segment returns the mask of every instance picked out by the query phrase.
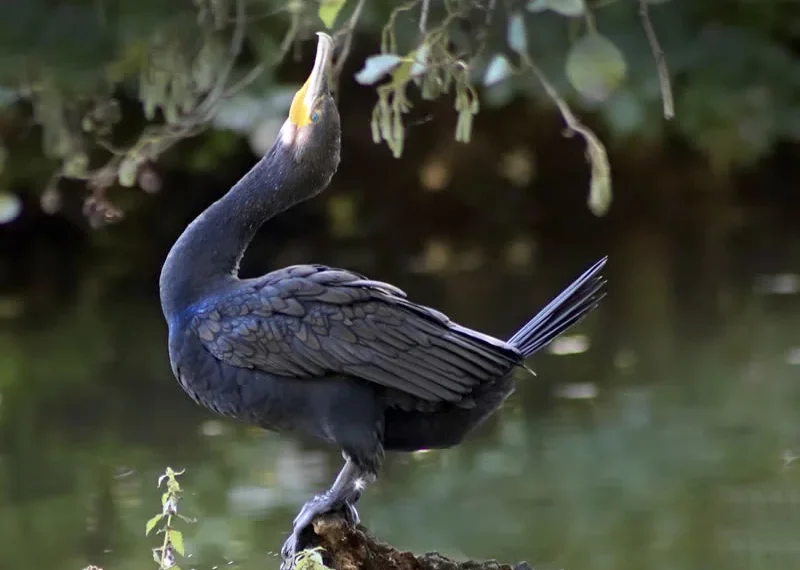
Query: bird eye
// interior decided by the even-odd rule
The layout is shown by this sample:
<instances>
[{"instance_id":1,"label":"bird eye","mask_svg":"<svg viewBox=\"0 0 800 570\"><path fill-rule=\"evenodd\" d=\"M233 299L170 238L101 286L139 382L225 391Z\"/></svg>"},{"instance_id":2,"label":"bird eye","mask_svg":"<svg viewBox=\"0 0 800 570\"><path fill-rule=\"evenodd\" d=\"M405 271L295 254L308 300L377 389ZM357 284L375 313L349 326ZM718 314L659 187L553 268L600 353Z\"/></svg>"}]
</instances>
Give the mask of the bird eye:
<instances>
[{"instance_id":1,"label":"bird eye","mask_svg":"<svg viewBox=\"0 0 800 570\"><path fill-rule=\"evenodd\" d=\"M320 118L320 114L316 111L314 111L311 115L311 119L312 123L314 123L318 122Z\"/></svg>"}]
</instances>

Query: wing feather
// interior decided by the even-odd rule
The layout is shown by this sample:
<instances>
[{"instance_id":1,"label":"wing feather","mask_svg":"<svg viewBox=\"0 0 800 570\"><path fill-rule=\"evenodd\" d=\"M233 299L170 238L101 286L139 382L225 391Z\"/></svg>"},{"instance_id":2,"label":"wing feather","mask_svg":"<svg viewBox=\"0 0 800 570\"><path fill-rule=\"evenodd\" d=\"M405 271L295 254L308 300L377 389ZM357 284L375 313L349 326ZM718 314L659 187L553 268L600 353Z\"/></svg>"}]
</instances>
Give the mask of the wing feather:
<instances>
[{"instance_id":1,"label":"wing feather","mask_svg":"<svg viewBox=\"0 0 800 570\"><path fill-rule=\"evenodd\" d=\"M231 365L256 369L275 375L300 378L323 377L327 375L347 374L391 388L426 401L462 401L477 384L505 375L521 359L518 351L498 340L455 325L442 313L408 301L405 293L396 287L347 271L319 265L297 265L272 272L258 279L243 281L241 287L211 307L197 310L192 322L195 332L210 354Z\"/></svg>"}]
</instances>

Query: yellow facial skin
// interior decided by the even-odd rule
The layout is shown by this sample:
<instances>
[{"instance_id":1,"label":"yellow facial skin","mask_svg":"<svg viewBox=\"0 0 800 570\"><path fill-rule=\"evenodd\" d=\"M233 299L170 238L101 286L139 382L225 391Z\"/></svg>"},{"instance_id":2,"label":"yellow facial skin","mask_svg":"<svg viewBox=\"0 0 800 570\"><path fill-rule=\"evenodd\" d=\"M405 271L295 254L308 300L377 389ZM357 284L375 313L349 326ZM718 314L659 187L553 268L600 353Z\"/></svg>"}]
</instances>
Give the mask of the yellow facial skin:
<instances>
[{"instance_id":1,"label":"yellow facial skin","mask_svg":"<svg viewBox=\"0 0 800 570\"><path fill-rule=\"evenodd\" d=\"M295 94L290 108L288 121L296 127L300 128L316 122L321 119L321 110L317 108L317 102L326 91L329 71L331 66L334 47L334 40L327 34L319 32L315 63L311 73L301 89Z\"/></svg>"}]
</instances>

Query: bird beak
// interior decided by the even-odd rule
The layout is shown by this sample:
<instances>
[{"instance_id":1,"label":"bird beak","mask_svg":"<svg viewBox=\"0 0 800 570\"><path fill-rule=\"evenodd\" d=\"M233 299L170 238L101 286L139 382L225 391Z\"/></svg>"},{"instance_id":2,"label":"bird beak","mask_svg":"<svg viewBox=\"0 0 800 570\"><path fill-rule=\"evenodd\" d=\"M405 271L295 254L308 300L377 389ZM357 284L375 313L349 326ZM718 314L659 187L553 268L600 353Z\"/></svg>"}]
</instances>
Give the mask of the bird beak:
<instances>
[{"instance_id":1,"label":"bird beak","mask_svg":"<svg viewBox=\"0 0 800 570\"><path fill-rule=\"evenodd\" d=\"M301 127L311 123L311 112L318 98L326 93L329 88L328 80L330 70L332 66L332 58L335 46L333 38L326 33L318 32L318 42L315 63L310 75L303 86L294 96L289 114L289 119L296 127Z\"/></svg>"}]
</instances>

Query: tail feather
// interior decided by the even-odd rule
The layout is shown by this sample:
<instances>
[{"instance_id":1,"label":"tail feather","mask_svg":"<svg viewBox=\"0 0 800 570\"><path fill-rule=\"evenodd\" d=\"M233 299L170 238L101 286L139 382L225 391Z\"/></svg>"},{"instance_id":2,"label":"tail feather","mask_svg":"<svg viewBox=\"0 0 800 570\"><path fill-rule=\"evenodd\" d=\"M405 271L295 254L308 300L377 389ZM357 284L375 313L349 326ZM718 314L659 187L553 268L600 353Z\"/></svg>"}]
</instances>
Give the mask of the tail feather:
<instances>
[{"instance_id":1,"label":"tail feather","mask_svg":"<svg viewBox=\"0 0 800 570\"><path fill-rule=\"evenodd\" d=\"M607 256L601 259L551 301L508 340L508 344L512 345L526 358L539 350L595 309L600 301L605 295L604 287L606 282L600 273L607 261Z\"/></svg>"}]
</instances>

